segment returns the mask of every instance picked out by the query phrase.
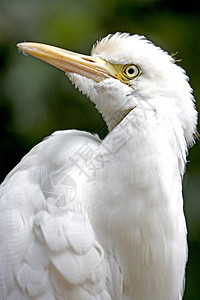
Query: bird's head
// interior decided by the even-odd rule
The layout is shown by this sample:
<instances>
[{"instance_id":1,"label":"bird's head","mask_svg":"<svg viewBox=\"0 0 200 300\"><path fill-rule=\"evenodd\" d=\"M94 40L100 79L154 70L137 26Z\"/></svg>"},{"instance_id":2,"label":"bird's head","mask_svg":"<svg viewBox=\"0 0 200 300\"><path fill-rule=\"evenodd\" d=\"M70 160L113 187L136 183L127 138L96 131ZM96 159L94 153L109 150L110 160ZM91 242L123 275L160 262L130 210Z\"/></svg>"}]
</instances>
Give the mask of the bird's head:
<instances>
[{"instance_id":1,"label":"bird's head","mask_svg":"<svg viewBox=\"0 0 200 300\"><path fill-rule=\"evenodd\" d=\"M170 118L175 117L179 122L183 130L185 138L188 143L192 143L196 125L197 114L194 105L194 100L188 80L183 69L176 65L174 59L164 51L147 40L142 36L134 35L130 35L126 33L115 33L117 34L107 36L95 44L92 49L91 56L83 55L72 52L51 46L37 43L20 43L16 46L24 52L30 54L51 64L64 71L72 82L82 93L87 95L103 116L110 130L118 124L129 112L138 107L147 110L152 110L158 114L161 112Z\"/></svg>"}]
</instances>

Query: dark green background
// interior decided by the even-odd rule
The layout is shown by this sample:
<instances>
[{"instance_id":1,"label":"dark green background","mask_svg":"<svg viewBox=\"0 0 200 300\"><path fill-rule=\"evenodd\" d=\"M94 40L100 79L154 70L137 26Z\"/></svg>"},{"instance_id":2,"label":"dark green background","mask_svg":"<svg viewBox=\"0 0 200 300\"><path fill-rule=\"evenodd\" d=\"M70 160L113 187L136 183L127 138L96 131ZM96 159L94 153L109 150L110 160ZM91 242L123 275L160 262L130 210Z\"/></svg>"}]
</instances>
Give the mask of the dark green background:
<instances>
[{"instance_id":1,"label":"dark green background","mask_svg":"<svg viewBox=\"0 0 200 300\"><path fill-rule=\"evenodd\" d=\"M72 86L62 72L42 62L31 57L25 57L16 50L15 43L23 41L36 41L54 45L89 55L92 44L99 38L117 31L142 34L170 53L178 52L175 58L183 60L177 64L186 69L197 102L197 108L200 109L200 90L199 86L200 70L200 10L198 1L126 0L99 0L95 1L83 0L76 1L58 0L5 0L0 3L0 138L1 143L0 152L0 176L1 182L4 177L30 148L55 130L73 128L95 132L99 132L105 125L101 117L96 111L93 105ZM187 169L184 179L184 187L185 209L189 234L189 262L187 268L186 290L184 300L200 300L199 286L200 280L200 201L200 141L190 151Z\"/></svg>"}]
</instances>

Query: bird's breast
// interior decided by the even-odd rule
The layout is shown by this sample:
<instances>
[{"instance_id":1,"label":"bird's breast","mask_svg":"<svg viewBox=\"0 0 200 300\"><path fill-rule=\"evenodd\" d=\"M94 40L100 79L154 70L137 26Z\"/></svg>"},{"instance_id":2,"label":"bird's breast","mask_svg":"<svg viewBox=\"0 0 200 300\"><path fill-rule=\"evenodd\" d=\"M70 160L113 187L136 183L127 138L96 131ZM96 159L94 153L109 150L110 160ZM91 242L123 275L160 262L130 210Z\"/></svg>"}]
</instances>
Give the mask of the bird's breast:
<instances>
[{"instance_id":1,"label":"bird's breast","mask_svg":"<svg viewBox=\"0 0 200 300\"><path fill-rule=\"evenodd\" d=\"M105 144L101 145L96 154L97 161L103 156L102 168L97 171L90 185L90 202L90 218L96 234L106 253L112 253L118 262L123 276L124 284L124 293L131 299L164 299L163 295L167 295L167 299L179 299L173 295L178 292L175 285L179 285L181 290L184 274L184 269L187 249L186 244L186 234L185 221L182 208L181 184L178 163L171 146L165 143L164 148L161 140L154 136L154 131L150 128L148 133L143 130L134 132L134 137L125 138L127 133L121 130L115 137L108 137ZM172 293L169 297L169 289ZM167 161L166 156L170 157Z\"/></svg>"}]
</instances>

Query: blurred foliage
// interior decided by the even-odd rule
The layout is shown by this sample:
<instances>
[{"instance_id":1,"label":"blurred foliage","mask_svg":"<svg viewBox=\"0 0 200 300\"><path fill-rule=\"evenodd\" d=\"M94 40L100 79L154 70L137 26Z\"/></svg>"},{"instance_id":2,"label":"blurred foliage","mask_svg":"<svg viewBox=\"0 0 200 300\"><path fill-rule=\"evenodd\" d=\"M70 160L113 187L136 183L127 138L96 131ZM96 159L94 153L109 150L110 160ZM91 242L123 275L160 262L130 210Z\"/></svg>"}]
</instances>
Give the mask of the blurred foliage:
<instances>
[{"instance_id":1,"label":"blurred foliage","mask_svg":"<svg viewBox=\"0 0 200 300\"><path fill-rule=\"evenodd\" d=\"M25 57L16 51L15 44L22 41L34 41L46 43L83 53L88 54L93 43L99 38L117 31L142 34L170 53L178 52L177 59L183 59L178 64L186 70L193 88L198 110L200 110L200 91L199 87L200 61L200 7L198 1L131 0L76 0L72 1L64 0L8 0L0 2L0 136L1 140L0 157L0 177L1 181L27 151L34 145L55 130L73 128L95 132L99 132L99 128L106 128L104 122L92 104L71 85L63 73L42 62L30 57ZM190 150L189 161L184 180L184 187L185 209L187 219L189 235L189 261L187 269L185 300L197 300L200 296L198 289L199 282L200 256L200 207L199 203L200 197L200 141Z\"/></svg>"}]
</instances>

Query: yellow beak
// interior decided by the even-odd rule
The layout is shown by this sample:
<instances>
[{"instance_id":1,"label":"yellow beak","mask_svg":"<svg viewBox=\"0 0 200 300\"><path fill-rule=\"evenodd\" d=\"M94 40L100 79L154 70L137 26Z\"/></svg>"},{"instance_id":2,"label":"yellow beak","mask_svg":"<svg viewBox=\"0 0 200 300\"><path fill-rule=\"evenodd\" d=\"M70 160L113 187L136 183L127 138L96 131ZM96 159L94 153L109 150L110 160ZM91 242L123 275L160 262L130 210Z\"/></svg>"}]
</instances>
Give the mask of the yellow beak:
<instances>
[{"instance_id":1,"label":"yellow beak","mask_svg":"<svg viewBox=\"0 0 200 300\"><path fill-rule=\"evenodd\" d=\"M107 78L112 77L116 78L115 72L111 64L98 57L88 56L76 53L56 47L39 43L25 42L23 43L18 43L17 46L22 52L29 54L46 62L66 72L71 72L79 74L92 79L98 82Z\"/></svg>"}]
</instances>

